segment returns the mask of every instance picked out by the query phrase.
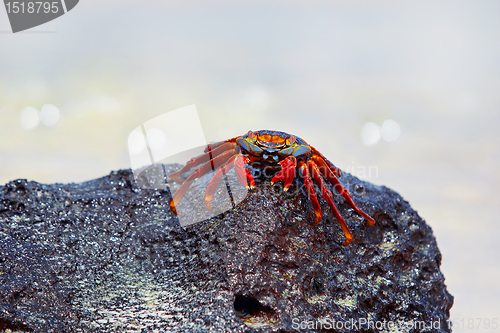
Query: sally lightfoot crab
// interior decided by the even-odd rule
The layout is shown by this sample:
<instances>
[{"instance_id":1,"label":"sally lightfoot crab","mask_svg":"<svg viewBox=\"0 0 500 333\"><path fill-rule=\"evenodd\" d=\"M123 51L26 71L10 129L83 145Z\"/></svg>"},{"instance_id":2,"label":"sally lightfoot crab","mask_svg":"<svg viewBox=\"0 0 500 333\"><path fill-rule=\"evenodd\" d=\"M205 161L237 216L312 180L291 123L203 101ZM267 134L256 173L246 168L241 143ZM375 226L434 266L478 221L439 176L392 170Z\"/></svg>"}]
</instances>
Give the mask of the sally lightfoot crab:
<instances>
[{"instance_id":1,"label":"sally lightfoot crab","mask_svg":"<svg viewBox=\"0 0 500 333\"><path fill-rule=\"evenodd\" d=\"M352 235L345 221L340 214L334 202L332 193L325 183L325 179L332 184L335 189L349 204L353 209L367 220L367 226L375 225L375 220L356 206L348 192L339 181L341 175L339 170L319 152L304 140L296 136L281 132L269 130L262 130L252 132L212 145L208 145L203 155L192 159L180 170L169 175L171 179L180 182L179 176L185 173L193 167L197 167L193 172L182 184L173 196L169 204L173 213L177 215L176 207L194 180L213 170L217 170L206 190L204 199L206 207L211 210L210 202L223 175L233 167L239 180L248 189L252 189L256 186L252 172L248 166L255 168L264 168L278 171L272 179L271 184L282 180L284 184L284 191L288 190L292 184L297 170L304 183L315 212L315 225L322 220L322 211L314 188L313 181L317 184L322 194L340 225L346 238L344 245L352 243Z\"/></svg>"}]
</instances>

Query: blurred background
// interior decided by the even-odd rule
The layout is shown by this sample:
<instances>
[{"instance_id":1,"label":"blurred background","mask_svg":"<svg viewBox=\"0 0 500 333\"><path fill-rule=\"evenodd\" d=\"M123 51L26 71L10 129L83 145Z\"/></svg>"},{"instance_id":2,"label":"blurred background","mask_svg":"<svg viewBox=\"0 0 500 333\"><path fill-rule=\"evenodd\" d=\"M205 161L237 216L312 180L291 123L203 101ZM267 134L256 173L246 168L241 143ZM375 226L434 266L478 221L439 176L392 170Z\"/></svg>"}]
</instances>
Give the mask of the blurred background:
<instances>
[{"instance_id":1,"label":"blurred background","mask_svg":"<svg viewBox=\"0 0 500 333\"><path fill-rule=\"evenodd\" d=\"M259 129L281 130L302 137L343 170L374 183L387 186L399 192L432 227L443 255L442 267L450 293L456 298L450 315L455 322L454 331L500 332L500 249L498 220L500 144L500 2L494 0L454 1L258 1L177 1L83 0L70 12L52 22L12 35L5 9L0 8L0 185L19 177L44 183L80 182L107 175L110 171L131 167L126 143L130 133L148 119L187 105L196 104L207 141L218 141Z\"/></svg>"}]
</instances>

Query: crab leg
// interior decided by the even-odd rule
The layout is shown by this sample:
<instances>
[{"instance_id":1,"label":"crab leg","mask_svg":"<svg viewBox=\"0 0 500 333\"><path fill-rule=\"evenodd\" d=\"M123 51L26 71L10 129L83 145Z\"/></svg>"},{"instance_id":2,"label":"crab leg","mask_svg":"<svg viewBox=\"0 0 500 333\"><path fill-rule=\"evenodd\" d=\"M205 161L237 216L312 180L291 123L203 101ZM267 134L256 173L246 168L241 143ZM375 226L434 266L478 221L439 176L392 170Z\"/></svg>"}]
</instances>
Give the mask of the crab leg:
<instances>
[{"instance_id":1,"label":"crab leg","mask_svg":"<svg viewBox=\"0 0 500 333\"><path fill-rule=\"evenodd\" d=\"M310 173L312 174L313 178L320 188L323 197L324 197L340 225L343 231L346 238L344 245L345 246L349 245L352 241L352 235L345 221L340 214L333 200L333 196L331 191L327 189L324 182L322 177L315 162L311 160L308 160L307 164L309 168Z\"/></svg>"},{"instance_id":2,"label":"crab leg","mask_svg":"<svg viewBox=\"0 0 500 333\"><path fill-rule=\"evenodd\" d=\"M236 143L237 140L241 138L242 138L242 136L238 136L227 140L212 144L213 145L208 145L206 149L205 147L205 153L209 151L211 149L215 149L224 144L225 143ZM250 131L249 131L247 135L250 136L251 134L252 138L254 134Z\"/></svg>"},{"instance_id":3,"label":"crab leg","mask_svg":"<svg viewBox=\"0 0 500 333\"><path fill-rule=\"evenodd\" d=\"M324 159L317 155L312 156L313 161L321 168L319 168L324 177L331 183L339 194L344 197L344 198L351 206L355 211L364 217L367 221L367 227L371 226L375 224L375 220L370 216L357 207L350 196L348 190L344 188L334 173L327 165Z\"/></svg>"},{"instance_id":4,"label":"crab leg","mask_svg":"<svg viewBox=\"0 0 500 333\"><path fill-rule=\"evenodd\" d=\"M196 178L198 178L204 175L214 169L217 168L223 164L233 156L237 154L236 149L230 149L221 154L205 163L201 166L194 170L194 172L184 181L180 187L175 193L172 198L169 204L171 210L175 215L179 215L178 214L175 208L187 191Z\"/></svg>"},{"instance_id":5,"label":"crab leg","mask_svg":"<svg viewBox=\"0 0 500 333\"><path fill-rule=\"evenodd\" d=\"M215 174L207 187L205 194L204 201L205 199L205 206L206 206L208 210L212 211L211 202L212 199L218 184L220 181L223 175L225 175L230 169L234 167L234 163L236 158L236 155L232 155L228 160L228 161L219 168Z\"/></svg>"},{"instance_id":6,"label":"crab leg","mask_svg":"<svg viewBox=\"0 0 500 333\"><path fill-rule=\"evenodd\" d=\"M238 178L242 185L249 189L248 183L253 184L251 188L255 188L255 184L252 176L250 170L245 168L245 161L249 159L240 154L234 155L223 165L219 168L207 187L204 200L205 200L205 205L210 212L212 209L210 204L218 184L223 176L231 169L235 166L235 171Z\"/></svg>"},{"instance_id":7,"label":"crab leg","mask_svg":"<svg viewBox=\"0 0 500 333\"><path fill-rule=\"evenodd\" d=\"M231 139L219 142L212 144L208 144L204 151L206 153L210 151L208 150L212 150L212 151L225 144L226 143L235 143L235 142L238 137L236 137Z\"/></svg>"},{"instance_id":8,"label":"crab leg","mask_svg":"<svg viewBox=\"0 0 500 333\"><path fill-rule=\"evenodd\" d=\"M271 181L271 185L278 181L284 181L284 191L287 191L291 185L295 176L295 171L297 163L296 159L292 154L279 163L281 165L281 169L278 174L275 175Z\"/></svg>"},{"instance_id":9,"label":"crab leg","mask_svg":"<svg viewBox=\"0 0 500 333\"><path fill-rule=\"evenodd\" d=\"M214 148L209 145L207 146L206 153L198 157L192 159L187 162L185 166L180 169L180 170L168 175L168 177L178 182L180 182L178 177L193 167L209 161L213 159L224 152L236 148L236 143L223 142L214 149Z\"/></svg>"},{"instance_id":10,"label":"crab leg","mask_svg":"<svg viewBox=\"0 0 500 333\"><path fill-rule=\"evenodd\" d=\"M321 208L317 199L317 198L314 187L313 182L310 177L307 167L303 160L298 162L298 167L301 175L304 180L304 183L307 189L308 195L313 205L316 217L314 221L315 224L317 224L321 221L322 217L322 215Z\"/></svg>"},{"instance_id":11,"label":"crab leg","mask_svg":"<svg viewBox=\"0 0 500 333\"><path fill-rule=\"evenodd\" d=\"M325 165L338 177L342 176L341 175L340 169L337 168L327 159L318 151L313 147L311 147L313 153L312 158L317 164ZM317 159L321 159L323 161L319 163L318 163Z\"/></svg>"},{"instance_id":12,"label":"crab leg","mask_svg":"<svg viewBox=\"0 0 500 333\"><path fill-rule=\"evenodd\" d=\"M250 163L250 159L246 156L240 154L236 157L235 162L235 168L236 174L241 183L249 190L255 188L255 181L253 177L252 173L249 169L245 168L245 165Z\"/></svg>"}]
</instances>

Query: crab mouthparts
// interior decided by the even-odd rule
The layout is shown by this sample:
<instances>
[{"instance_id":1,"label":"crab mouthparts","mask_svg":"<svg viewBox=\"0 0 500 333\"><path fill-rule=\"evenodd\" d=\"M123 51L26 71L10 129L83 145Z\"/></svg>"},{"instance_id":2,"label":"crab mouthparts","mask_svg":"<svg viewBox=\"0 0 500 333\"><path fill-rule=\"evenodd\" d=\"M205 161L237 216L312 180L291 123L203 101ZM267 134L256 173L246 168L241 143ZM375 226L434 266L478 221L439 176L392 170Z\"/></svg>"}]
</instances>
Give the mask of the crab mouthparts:
<instances>
[{"instance_id":1,"label":"crab mouthparts","mask_svg":"<svg viewBox=\"0 0 500 333\"><path fill-rule=\"evenodd\" d=\"M263 154L262 157L266 160L271 161L278 162L279 158L277 155L273 155Z\"/></svg>"}]
</instances>

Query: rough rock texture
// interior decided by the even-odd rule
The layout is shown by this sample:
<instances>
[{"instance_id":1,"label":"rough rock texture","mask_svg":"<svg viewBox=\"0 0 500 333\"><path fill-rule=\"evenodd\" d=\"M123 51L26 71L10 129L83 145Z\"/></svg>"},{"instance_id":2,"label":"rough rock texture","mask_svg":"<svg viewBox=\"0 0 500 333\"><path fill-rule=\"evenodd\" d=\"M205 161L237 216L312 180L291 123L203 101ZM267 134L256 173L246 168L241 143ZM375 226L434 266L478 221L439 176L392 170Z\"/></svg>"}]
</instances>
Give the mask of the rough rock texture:
<instances>
[{"instance_id":1,"label":"rough rock texture","mask_svg":"<svg viewBox=\"0 0 500 333\"><path fill-rule=\"evenodd\" d=\"M169 191L139 188L129 170L121 170L99 179L79 184L41 184L18 179L0 187L0 330L47 332L118 332L270 332L450 332L446 324L454 298L447 292L440 268L441 256L431 229L399 194L385 187L372 185L345 173L341 179L361 208L376 219L376 226L367 228L364 221L336 194L335 201L355 237L353 243L345 248L343 233L324 200L320 200L324 214L322 222L314 226L312 205L300 191L300 183L293 185L288 194L280 190L281 184L262 183L235 208L206 221L183 227L168 209ZM202 189L211 178L205 176L199 182Z\"/></svg>"}]
</instances>

